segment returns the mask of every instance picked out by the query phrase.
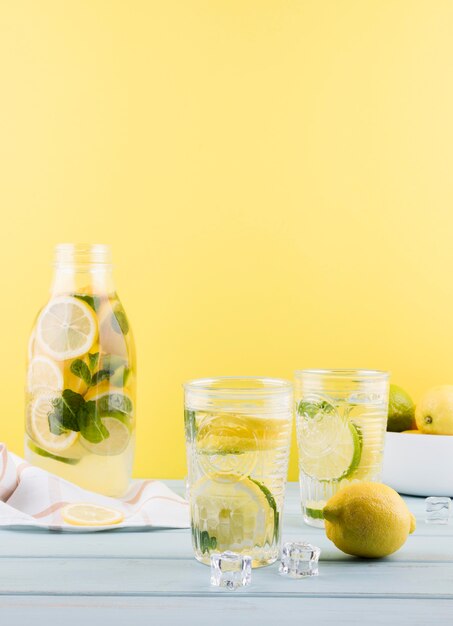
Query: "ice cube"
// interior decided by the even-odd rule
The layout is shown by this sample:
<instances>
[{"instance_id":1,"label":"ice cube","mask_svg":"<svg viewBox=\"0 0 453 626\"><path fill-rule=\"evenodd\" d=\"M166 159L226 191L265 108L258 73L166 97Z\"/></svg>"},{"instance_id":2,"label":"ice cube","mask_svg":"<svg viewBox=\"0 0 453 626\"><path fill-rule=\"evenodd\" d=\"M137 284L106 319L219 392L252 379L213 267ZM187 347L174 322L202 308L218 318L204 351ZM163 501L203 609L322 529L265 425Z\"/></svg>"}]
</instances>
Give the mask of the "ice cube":
<instances>
[{"instance_id":1,"label":"ice cube","mask_svg":"<svg viewBox=\"0 0 453 626\"><path fill-rule=\"evenodd\" d=\"M451 505L451 499L448 497L428 497L425 501L426 507L425 522L429 524L446 524L448 523Z\"/></svg>"},{"instance_id":2,"label":"ice cube","mask_svg":"<svg viewBox=\"0 0 453 626\"><path fill-rule=\"evenodd\" d=\"M252 560L250 556L240 554L230 551L226 551L222 553L211 553L211 585L218 587L222 587L231 590L250 585L251 579Z\"/></svg>"},{"instance_id":3,"label":"ice cube","mask_svg":"<svg viewBox=\"0 0 453 626\"><path fill-rule=\"evenodd\" d=\"M321 552L320 548L305 542L288 542L283 545L280 567L279 565L279 574L286 575L295 578L299 578L318 575L318 562Z\"/></svg>"}]
</instances>

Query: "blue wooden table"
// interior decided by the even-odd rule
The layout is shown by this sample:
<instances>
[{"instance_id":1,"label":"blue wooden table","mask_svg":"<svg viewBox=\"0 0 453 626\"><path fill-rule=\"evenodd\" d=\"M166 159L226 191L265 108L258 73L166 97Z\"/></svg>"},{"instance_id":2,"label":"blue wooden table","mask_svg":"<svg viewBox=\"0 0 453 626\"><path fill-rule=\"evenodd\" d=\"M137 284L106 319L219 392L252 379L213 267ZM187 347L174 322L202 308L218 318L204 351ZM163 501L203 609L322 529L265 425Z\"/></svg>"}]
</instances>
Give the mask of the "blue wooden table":
<instances>
[{"instance_id":1,"label":"blue wooden table","mask_svg":"<svg viewBox=\"0 0 453 626\"><path fill-rule=\"evenodd\" d=\"M426 625L453 624L453 522L445 526L426 525L424 521L424 498L406 498L408 505L417 518L417 529L400 551L385 559L372 561L355 559L340 552L325 537L324 531L306 526L301 517L297 484L291 483L288 487L282 540L307 540L321 547L320 575L316 578L296 580L280 577L277 564L253 572L252 585L246 589L230 592L209 587L209 569L193 559L189 530L169 530L146 532L110 532L82 534L51 533L43 531L0 530L0 626L58 624L62 626L110 625L117 626L192 624L197 625L245 624L274 625L283 623L302 624L419 624ZM182 483L167 481L172 488L182 494Z\"/></svg>"}]
</instances>

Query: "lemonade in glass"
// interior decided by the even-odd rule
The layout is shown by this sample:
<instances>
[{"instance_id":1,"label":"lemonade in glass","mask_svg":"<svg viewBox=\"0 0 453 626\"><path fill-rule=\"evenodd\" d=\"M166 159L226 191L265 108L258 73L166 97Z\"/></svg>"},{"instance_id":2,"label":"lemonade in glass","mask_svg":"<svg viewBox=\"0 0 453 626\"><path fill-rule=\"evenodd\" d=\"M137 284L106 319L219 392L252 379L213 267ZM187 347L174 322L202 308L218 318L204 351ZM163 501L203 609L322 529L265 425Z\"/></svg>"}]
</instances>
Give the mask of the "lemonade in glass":
<instances>
[{"instance_id":1,"label":"lemonade in glass","mask_svg":"<svg viewBox=\"0 0 453 626\"><path fill-rule=\"evenodd\" d=\"M185 423L188 464L188 477L193 547L197 560L209 565L211 552L231 551L250 556L254 568L275 562L279 551L283 505L292 423L293 404L292 384L279 379L227 377L191 381L185 385Z\"/></svg>"},{"instance_id":2,"label":"lemonade in glass","mask_svg":"<svg viewBox=\"0 0 453 626\"><path fill-rule=\"evenodd\" d=\"M113 496L122 495L127 489L131 476L135 438L135 358L133 337L127 317L114 288L109 247L102 245L86 245L62 244L57 246L54 279L49 300L37 316L30 338L26 381L25 426L25 456L29 462L90 490Z\"/></svg>"},{"instance_id":3,"label":"lemonade in glass","mask_svg":"<svg viewBox=\"0 0 453 626\"><path fill-rule=\"evenodd\" d=\"M388 407L389 376L387 372L372 370L335 369L331 370L303 370L296 372L295 390L297 435L299 456L299 471L302 508L305 522L310 525L322 527L324 523L322 510L327 500L343 486L360 481L379 481L381 476Z\"/></svg>"}]
</instances>

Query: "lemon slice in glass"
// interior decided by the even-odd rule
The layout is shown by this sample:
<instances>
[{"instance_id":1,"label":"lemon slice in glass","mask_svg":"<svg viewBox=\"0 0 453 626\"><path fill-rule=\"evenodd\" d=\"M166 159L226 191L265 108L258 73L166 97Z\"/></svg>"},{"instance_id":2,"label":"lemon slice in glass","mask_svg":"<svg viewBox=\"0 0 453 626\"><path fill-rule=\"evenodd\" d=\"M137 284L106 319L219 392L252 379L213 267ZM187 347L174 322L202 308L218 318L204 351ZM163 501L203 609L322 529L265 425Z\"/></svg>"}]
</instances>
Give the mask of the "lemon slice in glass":
<instances>
[{"instance_id":1,"label":"lemon slice in glass","mask_svg":"<svg viewBox=\"0 0 453 626\"><path fill-rule=\"evenodd\" d=\"M45 356L35 356L30 362L27 374L27 388L30 393L35 393L41 389L54 390L58 392L62 390L64 384L62 371L56 362Z\"/></svg>"},{"instance_id":2,"label":"lemon slice in glass","mask_svg":"<svg viewBox=\"0 0 453 626\"><path fill-rule=\"evenodd\" d=\"M343 479L351 475L358 466L360 461L362 450L362 442L359 432L353 423L339 415L334 406L324 402L316 404L304 402L300 404L298 412L300 417L298 425L299 453L300 466L305 474L316 479L326 481Z\"/></svg>"},{"instance_id":3,"label":"lemon slice in glass","mask_svg":"<svg viewBox=\"0 0 453 626\"><path fill-rule=\"evenodd\" d=\"M274 500L268 498L262 487L250 478L234 474L227 475L221 474L215 474L201 478L194 486L191 491L193 532L195 540L203 553L214 548L219 551L252 549L256 546L262 547L267 543L271 543L274 535L276 522L275 511L271 504Z\"/></svg>"},{"instance_id":4,"label":"lemon slice in glass","mask_svg":"<svg viewBox=\"0 0 453 626\"><path fill-rule=\"evenodd\" d=\"M51 300L42 311L39 317L37 325L37 336L38 340L48 355L59 361L77 357L89 351L93 344L97 334L97 324L94 312L84 301L70 296L61 296Z\"/></svg>"},{"instance_id":5,"label":"lemon slice in glass","mask_svg":"<svg viewBox=\"0 0 453 626\"><path fill-rule=\"evenodd\" d=\"M79 434L73 431L67 431L59 435L53 434L50 430L48 416L54 407L52 401L56 399L56 394L42 394L35 398L29 409L29 413L27 417L28 426L31 431L32 437L41 447L50 452L59 454L72 446L78 438Z\"/></svg>"},{"instance_id":6,"label":"lemon slice in glass","mask_svg":"<svg viewBox=\"0 0 453 626\"><path fill-rule=\"evenodd\" d=\"M60 512L64 521L69 524L81 526L101 526L112 525L121 523L124 519L123 513L117 510L102 506L88 503L75 503L66 505Z\"/></svg>"}]
</instances>

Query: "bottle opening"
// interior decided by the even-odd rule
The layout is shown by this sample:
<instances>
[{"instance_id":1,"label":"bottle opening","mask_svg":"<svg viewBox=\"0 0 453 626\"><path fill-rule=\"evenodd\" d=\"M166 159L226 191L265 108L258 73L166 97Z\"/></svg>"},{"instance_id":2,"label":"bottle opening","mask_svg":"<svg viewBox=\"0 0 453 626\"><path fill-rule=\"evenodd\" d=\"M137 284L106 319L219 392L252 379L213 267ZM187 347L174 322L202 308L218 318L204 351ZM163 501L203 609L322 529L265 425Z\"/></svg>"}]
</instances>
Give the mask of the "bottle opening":
<instances>
[{"instance_id":1,"label":"bottle opening","mask_svg":"<svg viewBox=\"0 0 453 626\"><path fill-rule=\"evenodd\" d=\"M111 264L111 250L109 245L103 244L75 243L62 243L55 246L55 265L59 266L90 265L100 265L105 266Z\"/></svg>"}]
</instances>

